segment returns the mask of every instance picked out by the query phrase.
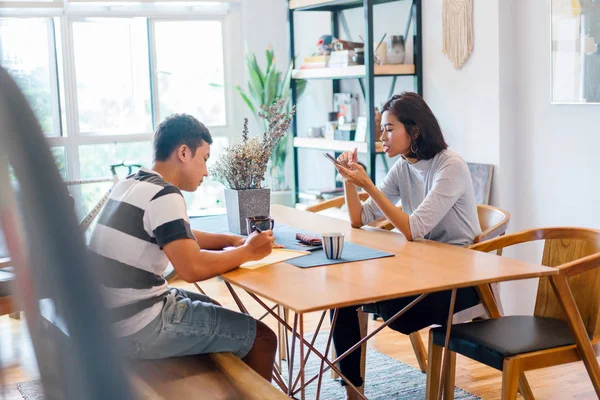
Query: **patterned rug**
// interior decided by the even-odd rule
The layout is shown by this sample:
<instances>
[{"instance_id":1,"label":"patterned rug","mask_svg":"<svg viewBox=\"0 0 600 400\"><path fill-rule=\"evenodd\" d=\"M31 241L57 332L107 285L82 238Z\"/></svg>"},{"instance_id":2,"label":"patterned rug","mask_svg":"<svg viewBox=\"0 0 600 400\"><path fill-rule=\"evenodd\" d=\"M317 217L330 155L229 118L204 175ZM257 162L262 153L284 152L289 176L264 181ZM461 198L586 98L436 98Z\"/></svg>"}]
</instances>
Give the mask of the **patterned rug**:
<instances>
[{"instance_id":1,"label":"patterned rug","mask_svg":"<svg viewBox=\"0 0 600 400\"><path fill-rule=\"evenodd\" d=\"M425 399L426 387L426 374L408 365L368 347L367 354L365 388L365 396L371 400L408 400ZM331 379L330 371L327 371L322 381L320 398L327 400L345 400L345 389L338 380ZM306 380L312 378L320 368L320 361L311 353L306 368ZM455 400L480 400L480 398L456 387L454 396ZM321 332L317 338L315 347L323 354L329 332ZM316 398L317 379L306 388L306 399L312 399ZM299 370L299 347L296 345L295 351L294 374ZM284 365L282 375L287 384L287 365ZM299 398L299 393L295 396Z\"/></svg>"},{"instance_id":2,"label":"patterned rug","mask_svg":"<svg viewBox=\"0 0 600 400\"><path fill-rule=\"evenodd\" d=\"M426 375L417 369L369 348L367 352L367 364L365 393L366 397L372 400L408 400L425 399ZM325 400L343 400L345 396L345 390L337 380L331 380L329 370L322 380L321 398ZM25 400L43 400L44 396L41 381L31 381L18 384L17 388ZM315 375L320 366L320 361L312 354L306 366L306 380ZM455 388L455 400L479 400L481 399L459 388ZM324 351L328 332L323 332L318 336L315 346L320 352ZM317 383L316 380L306 388L307 399L315 399ZM294 371L298 372L299 362L299 346L295 348L295 364ZM284 365L283 375L287 382L286 364Z\"/></svg>"}]
</instances>

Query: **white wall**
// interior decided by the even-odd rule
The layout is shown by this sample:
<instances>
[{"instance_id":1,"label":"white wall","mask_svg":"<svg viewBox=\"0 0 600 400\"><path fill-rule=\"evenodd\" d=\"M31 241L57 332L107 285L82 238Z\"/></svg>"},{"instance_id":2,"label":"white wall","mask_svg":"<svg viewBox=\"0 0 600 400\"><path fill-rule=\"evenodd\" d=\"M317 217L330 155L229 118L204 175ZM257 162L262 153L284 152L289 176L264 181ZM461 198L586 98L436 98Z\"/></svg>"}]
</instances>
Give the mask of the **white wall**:
<instances>
[{"instance_id":1,"label":"white wall","mask_svg":"<svg viewBox=\"0 0 600 400\"><path fill-rule=\"evenodd\" d=\"M498 4L499 0L474 1L474 21L475 45L473 53L462 69L457 71L442 52L442 0L430 0L423 3L424 97L438 119L450 148L462 155L467 161L499 165L499 103ZM493 179L492 200L496 201L498 196L497 179Z\"/></svg>"},{"instance_id":2,"label":"white wall","mask_svg":"<svg viewBox=\"0 0 600 400\"><path fill-rule=\"evenodd\" d=\"M563 225L600 227L600 209L597 205L600 188L597 177L600 161L597 152L600 147L600 105L551 105L550 0L527 1L504 0L474 1L475 48L471 57L461 70L455 71L441 52L441 0L432 0L424 4L424 96L438 117L451 146L468 160L491 163L496 166L493 189L492 203L508 210L512 215L509 232L536 227ZM501 285L502 301L508 314L532 312L537 281L523 281ZM536 263L541 259L540 246L526 246L507 254Z\"/></svg>"}]
</instances>

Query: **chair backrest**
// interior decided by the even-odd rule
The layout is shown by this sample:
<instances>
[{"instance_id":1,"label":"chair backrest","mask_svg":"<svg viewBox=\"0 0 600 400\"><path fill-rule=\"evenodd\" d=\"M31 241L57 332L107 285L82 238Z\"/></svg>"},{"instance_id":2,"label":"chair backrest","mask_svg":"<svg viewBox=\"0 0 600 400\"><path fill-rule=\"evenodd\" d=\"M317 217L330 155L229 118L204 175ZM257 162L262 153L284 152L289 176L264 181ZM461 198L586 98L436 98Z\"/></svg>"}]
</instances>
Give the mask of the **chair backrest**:
<instances>
[{"instance_id":1,"label":"chair backrest","mask_svg":"<svg viewBox=\"0 0 600 400\"><path fill-rule=\"evenodd\" d=\"M487 205L479 204L478 203L477 208L479 223L482 231L483 232L474 239L474 243L478 243L483 241L492 239L505 234L508 227L508 223L510 219L510 214L506 211L499 208Z\"/></svg>"},{"instance_id":2,"label":"chair backrest","mask_svg":"<svg viewBox=\"0 0 600 400\"><path fill-rule=\"evenodd\" d=\"M332 199L327 200L310 206L306 208L306 211L313 212L317 212L325 210L334 207L338 208L345 204L345 196L339 196ZM370 196L365 192L359 192L359 197L361 201L365 201Z\"/></svg>"},{"instance_id":3,"label":"chair backrest","mask_svg":"<svg viewBox=\"0 0 600 400\"><path fill-rule=\"evenodd\" d=\"M588 228L560 227L528 230L500 237L490 241L485 241L471 246L472 249L485 252L489 252L515 245L540 240L545 241L541 264L551 267L560 266L600 252L600 230ZM585 326L589 333L596 337L600 336L600 268L594 268L580 274L568 276L568 283ZM548 278L541 278L539 283L534 315L542 317L565 319L565 316L552 288Z\"/></svg>"},{"instance_id":4,"label":"chair backrest","mask_svg":"<svg viewBox=\"0 0 600 400\"><path fill-rule=\"evenodd\" d=\"M592 229L578 228L552 228L551 236L545 235L545 243L542 258L542 265L553 267L582 258L600 251L600 231ZM569 277L569 285L587 331L595 337L600 336L600 269L596 268L581 274ZM542 278L539 283L534 315L546 317L564 319L565 315L555 295L548 278Z\"/></svg>"},{"instance_id":5,"label":"chair backrest","mask_svg":"<svg viewBox=\"0 0 600 400\"><path fill-rule=\"evenodd\" d=\"M490 195L493 172L493 165L489 164L467 163L472 179L476 203L479 204L489 204Z\"/></svg>"}]
</instances>

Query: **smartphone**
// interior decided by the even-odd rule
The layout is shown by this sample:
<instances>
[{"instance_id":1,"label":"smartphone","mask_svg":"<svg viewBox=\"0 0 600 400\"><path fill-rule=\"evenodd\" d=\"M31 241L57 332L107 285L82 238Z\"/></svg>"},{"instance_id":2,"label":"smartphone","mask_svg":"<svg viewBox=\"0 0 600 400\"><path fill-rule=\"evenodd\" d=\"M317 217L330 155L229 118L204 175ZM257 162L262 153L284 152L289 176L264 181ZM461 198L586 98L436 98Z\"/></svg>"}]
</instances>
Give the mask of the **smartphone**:
<instances>
[{"instance_id":1,"label":"smartphone","mask_svg":"<svg viewBox=\"0 0 600 400\"><path fill-rule=\"evenodd\" d=\"M324 156L333 163L340 166L345 167L344 164L341 163L335 158L330 154L328 153L323 153Z\"/></svg>"}]
</instances>

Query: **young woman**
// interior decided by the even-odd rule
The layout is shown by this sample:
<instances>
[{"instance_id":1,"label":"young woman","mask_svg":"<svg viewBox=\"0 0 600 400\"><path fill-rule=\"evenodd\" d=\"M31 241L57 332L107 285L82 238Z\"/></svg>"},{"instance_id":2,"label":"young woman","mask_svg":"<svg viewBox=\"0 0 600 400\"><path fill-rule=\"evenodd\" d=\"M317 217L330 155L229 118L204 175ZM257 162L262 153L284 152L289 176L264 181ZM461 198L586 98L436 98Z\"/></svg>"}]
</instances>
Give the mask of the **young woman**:
<instances>
[{"instance_id":1,"label":"young woman","mask_svg":"<svg viewBox=\"0 0 600 400\"><path fill-rule=\"evenodd\" d=\"M467 246L473 243L474 237L481 233L470 173L464 160L457 154L448 149L437 120L423 99L416 93L406 92L400 95L394 95L383 107L381 124L383 147L388 157L401 156L388 173L379 188L371 181L365 170L358 162L357 151L344 153L337 158L344 166L336 167L344 179L345 196L352 226L358 228L384 216L409 240L427 239L460 246ZM431 294L391 324L391 328L405 334L409 334L433 324L442 324L446 322L450 301L450 291ZM342 354L360 339L358 318L355 306L340 309L333 337L337 354ZM419 296L382 301L365 307L387 320ZM360 347L340 362L341 372L356 386L362 389L363 380L360 374ZM455 308L457 312L477 304L479 300L474 288L466 288L458 291ZM361 187L370 195L369 199L362 205L356 189ZM347 392L348 399L358 398L350 388ZM400 201L402 208L395 206Z\"/></svg>"}]
</instances>

